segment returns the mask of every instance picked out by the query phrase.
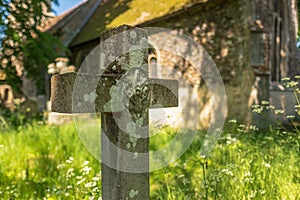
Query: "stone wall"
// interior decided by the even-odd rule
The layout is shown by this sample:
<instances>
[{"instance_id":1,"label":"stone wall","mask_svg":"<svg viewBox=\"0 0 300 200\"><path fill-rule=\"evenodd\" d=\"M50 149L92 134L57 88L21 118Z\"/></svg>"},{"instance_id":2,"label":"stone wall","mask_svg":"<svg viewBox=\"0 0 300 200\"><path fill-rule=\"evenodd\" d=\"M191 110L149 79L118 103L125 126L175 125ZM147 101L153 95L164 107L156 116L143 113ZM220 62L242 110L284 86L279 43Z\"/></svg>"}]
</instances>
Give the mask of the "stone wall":
<instances>
[{"instance_id":1,"label":"stone wall","mask_svg":"<svg viewBox=\"0 0 300 200\"><path fill-rule=\"evenodd\" d=\"M203 46L213 59L220 71L226 88L228 107L228 118L234 118L244 122L247 118L248 112L248 102L252 84L254 80L254 74L249 62L250 47L249 49L250 32L249 25L251 6L250 2L245 0L235 1L226 0L224 1L211 1L204 4L199 4L194 6L186 11L180 12L172 16L156 20L152 22L144 24L143 26L160 27L171 29L187 35L195 40L199 44ZM172 60L170 56L164 52L160 52L160 58L159 62L163 65L175 68L181 66L181 71L188 68L189 64L182 59L174 57ZM199 98L200 110L210 110L205 107L209 104L209 95L204 85L199 84ZM210 114L206 113L200 113L204 128L210 119Z\"/></svg>"},{"instance_id":2,"label":"stone wall","mask_svg":"<svg viewBox=\"0 0 300 200\"><path fill-rule=\"evenodd\" d=\"M274 64L274 18L278 13L275 9L273 0L211 0L204 3L198 3L169 15L149 21L139 25L141 27L159 27L171 29L178 33L187 35L199 44L203 46L215 62L221 73L226 88L228 108L228 119L234 118L242 122L248 121L251 117L249 110L249 106L253 103L259 103L263 100L269 100L270 96L269 85ZM282 42L283 44L277 55L282 55L281 76L293 76L300 72L298 63L300 59L296 59L296 35L298 27L297 22L297 9L296 0L277 0L279 7L285 17L286 36ZM193 68L190 63L179 57L174 56L167 52L154 50L159 64L179 71L183 77L190 77L191 74L195 78L187 78L192 86L198 87L198 98L200 107L202 119L203 124L207 124L211 116L207 110L210 110L210 97L205 85ZM71 60L78 68L86 56L93 48L99 44L99 38L72 48L73 54ZM262 66L254 71L252 63L252 54L257 51L263 51ZM253 40L254 36L257 32L253 31L253 27L261 29L264 48L253 46ZM160 68L159 76L165 75L163 68ZM173 74L168 78L178 78L179 75Z\"/></svg>"}]
</instances>

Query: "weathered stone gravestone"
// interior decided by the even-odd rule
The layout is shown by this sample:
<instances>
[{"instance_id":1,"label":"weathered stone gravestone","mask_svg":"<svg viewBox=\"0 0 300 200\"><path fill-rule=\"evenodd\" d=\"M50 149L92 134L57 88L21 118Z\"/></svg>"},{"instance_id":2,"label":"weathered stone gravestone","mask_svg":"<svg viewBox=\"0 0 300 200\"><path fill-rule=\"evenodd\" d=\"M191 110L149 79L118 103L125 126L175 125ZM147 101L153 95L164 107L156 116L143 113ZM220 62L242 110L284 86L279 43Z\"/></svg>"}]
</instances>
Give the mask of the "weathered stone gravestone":
<instances>
[{"instance_id":1,"label":"weathered stone gravestone","mask_svg":"<svg viewBox=\"0 0 300 200\"><path fill-rule=\"evenodd\" d=\"M148 108L172 107L176 107L178 104L177 96L178 84L176 80L166 80L152 79L148 78L148 51L147 32L144 30L123 25L102 34L100 45L101 50L100 59L100 68L105 68L105 70L95 69L94 73L71 73L56 75L52 77L51 84L51 94L52 110L56 112L71 113L85 113L96 112L101 114L101 151L102 173L102 199L107 200L124 200L128 199L146 200L150 198L149 189L149 135L148 126L149 122L148 115L149 113Z\"/></svg>"}]
</instances>

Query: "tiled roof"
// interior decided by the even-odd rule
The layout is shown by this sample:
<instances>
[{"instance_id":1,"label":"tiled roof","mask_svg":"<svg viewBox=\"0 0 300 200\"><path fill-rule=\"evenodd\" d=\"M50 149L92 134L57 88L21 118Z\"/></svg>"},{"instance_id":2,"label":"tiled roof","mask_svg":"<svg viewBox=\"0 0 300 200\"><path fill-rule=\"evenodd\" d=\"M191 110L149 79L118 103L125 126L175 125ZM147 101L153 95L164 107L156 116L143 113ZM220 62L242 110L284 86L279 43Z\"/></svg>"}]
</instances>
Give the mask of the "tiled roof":
<instances>
[{"instance_id":1,"label":"tiled roof","mask_svg":"<svg viewBox=\"0 0 300 200\"><path fill-rule=\"evenodd\" d=\"M42 30L42 31L46 31L59 37L62 42L67 46L71 43L75 36L80 32L82 28L92 16L94 12L99 5L100 4L100 0L88 0L90 1L85 1L82 3L73 8L59 16L53 18L49 20L48 24Z\"/></svg>"},{"instance_id":2,"label":"tiled roof","mask_svg":"<svg viewBox=\"0 0 300 200\"><path fill-rule=\"evenodd\" d=\"M152 1L138 0L90 0L84 2L76 7L58 17L53 18L47 27L43 30L58 36L64 44L70 47L78 45L98 38L102 32L112 28L123 24L136 25L155 19L171 14L195 4L205 2L210 0L150 0Z\"/></svg>"}]
</instances>

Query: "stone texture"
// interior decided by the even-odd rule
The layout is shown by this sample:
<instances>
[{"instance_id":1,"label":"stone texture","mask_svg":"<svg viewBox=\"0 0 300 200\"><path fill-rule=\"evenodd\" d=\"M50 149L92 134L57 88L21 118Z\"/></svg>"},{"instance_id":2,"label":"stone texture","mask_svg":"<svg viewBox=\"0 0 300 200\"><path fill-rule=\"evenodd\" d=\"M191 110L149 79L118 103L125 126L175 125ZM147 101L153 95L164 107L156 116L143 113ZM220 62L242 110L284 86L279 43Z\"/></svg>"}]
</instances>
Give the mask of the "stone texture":
<instances>
[{"instance_id":1,"label":"stone texture","mask_svg":"<svg viewBox=\"0 0 300 200\"><path fill-rule=\"evenodd\" d=\"M68 113L87 113L100 112L123 111L121 110L116 110L116 107L106 106L112 99L110 92L111 87L115 86L118 79L120 79L120 75L107 74L103 76L98 75L88 74L67 73L52 76L51 83L51 109L53 112ZM177 107L178 103L177 99L178 95L178 81L172 80L149 79L147 83L149 87L150 99L149 104L150 108L171 107ZM95 93L96 95L94 101L86 100L82 94L90 96ZM75 80L80 86L75 88L79 90L74 91Z\"/></svg>"},{"instance_id":2,"label":"stone texture","mask_svg":"<svg viewBox=\"0 0 300 200\"><path fill-rule=\"evenodd\" d=\"M149 120L148 116L150 107L174 106L178 106L178 85L177 81L171 80L148 79L148 49L144 46L148 44L146 32L142 29L134 29L131 27L124 25L103 33L101 39L100 46L102 55L100 58L100 64L95 69L91 68L83 69L81 73L69 73L56 75L52 77L51 90L52 111L72 113L101 112L101 148L102 170L102 199L109 200L129 199L146 200L150 198L149 181L149 146L149 129L148 131ZM131 152L128 156L124 155L123 150ZM146 153L146 156L139 156L139 153ZM127 128L121 127L120 122ZM95 75L97 72L103 75Z\"/></svg>"},{"instance_id":3,"label":"stone texture","mask_svg":"<svg viewBox=\"0 0 300 200\"><path fill-rule=\"evenodd\" d=\"M250 63L250 44L249 13L250 1L241 1L235 2L226 0L224 1L214 1L208 2L200 6L191 7L188 12L182 12L168 18L147 23L142 26L163 27L172 29L176 32L188 35L205 48L216 64L220 71L226 88L228 108L228 118L234 118L240 121L246 121L248 113L248 102L254 77L254 73ZM187 77L193 73L194 79L188 79L191 84L198 88L198 97L200 109L200 126L207 129L211 118L211 113L206 111L211 107L209 94L202 80L197 77L198 75L189 62L185 62L184 58L177 57L167 52L159 51L160 58L159 63L163 66L176 69L181 72L181 76ZM167 76L162 75L162 79ZM152 39L156 36L150 36ZM215 12L210 12L212 10Z\"/></svg>"},{"instance_id":4,"label":"stone texture","mask_svg":"<svg viewBox=\"0 0 300 200\"><path fill-rule=\"evenodd\" d=\"M276 79L272 72L275 66L276 54L278 59L278 55L282 56L280 66L281 76L294 76L300 73L299 56L295 45L298 27L297 10L297 4L296 0L280 0L276 1L264 0L239 0L235 1L225 0L212 0L206 1L196 0L185 6L180 9L160 17L139 24L140 27L162 27L169 28L180 33L186 34L192 38L204 47L212 57L220 70L223 79L226 86L226 90L228 99L228 119L235 118L243 123L251 118L249 112L249 101L254 102L250 94L254 94L256 89L263 90L256 93L261 95L268 85L262 85L262 88L255 88L255 84L256 76L265 76L269 81L271 85L275 82L280 82L280 76ZM76 42L84 38L85 43L74 43L70 46L73 54L71 60L78 68L86 56L99 43L96 37L100 29L103 30L109 28L104 25L111 23L114 19L102 17L108 21L98 23L99 15L91 18L88 23L94 25L86 27L79 36L84 33L94 36L89 38L85 37L77 37ZM160 56L158 62L172 68L176 68L182 72L182 76L186 77L195 72L190 65L182 59L162 51L157 51ZM282 47L275 52L274 47L276 43L274 39L275 31L275 19L281 12L283 17L284 23L283 37L281 39ZM190 79L193 85L199 88L199 104L202 110L208 110L210 99L203 82L196 81ZM263 30L263 44L251 46L251 40L256 37L253 28L258 27ZM251 62L251 55L263 51L263 57L260 61L264 59L264 63L260 66L253 66ZM102 9L113 10L114 1L99 6L99 11ZM207 119L211 118L209 113L205 112L199 114ZM270 96L257 96L256 99L260 99L269 100ZM275 9L275 2L278 2L278 10ZM125 8L130 11L136 8ZM144 10L139 8L138 11L146 11ZM163 71L157 73L163 75Z\"/></svg>"}]
</instances>

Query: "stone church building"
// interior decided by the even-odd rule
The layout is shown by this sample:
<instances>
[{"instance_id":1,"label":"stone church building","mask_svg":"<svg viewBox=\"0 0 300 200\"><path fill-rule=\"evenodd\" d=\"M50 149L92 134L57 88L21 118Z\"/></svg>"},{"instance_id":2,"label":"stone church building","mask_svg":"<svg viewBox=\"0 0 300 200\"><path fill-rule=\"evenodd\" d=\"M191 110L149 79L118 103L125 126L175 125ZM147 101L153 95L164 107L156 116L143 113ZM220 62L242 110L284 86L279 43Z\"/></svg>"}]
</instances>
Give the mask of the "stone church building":
<instances>
[{"instance_id":1,"label":"stone church building","mask_svg":"<svg viewBox=\"0 0 300 200\"><path fill-rule=\"evenodd\" d=\"M243 122L250 118L249 107L264 100L270 101L280 108L285 110L287 114L293 114L292 104L296 102L290 92L282 87L281 78L286 77L293 77L300 74L299 53L296 47L296 39L298 31L298 10L296 0L167 0L163 1L157 0L152 1L134 0L90 0L84 2L63 14L51 19L48 24L43 30L57 36L70 50L70 62L78 68L91 50L99 44L99 37L102 32L122 24L127 24L139 27L159 27L171 29L178 33L185 34L204 47L218 67L225 85L228 108L228 119L234 118ZM155 49L148 55L161 65L179 69L183 76L186 68L190 68L189 64L184 63L181 58L173 58L162 52L157 52ZM192 83L193 87L197 87L198 93L203 101L199 112L205 108L205 102L210 100L204 86L200 83ZM204 121L209 120L209 116L204 116Z\"/></svg>"}]
</instances>

